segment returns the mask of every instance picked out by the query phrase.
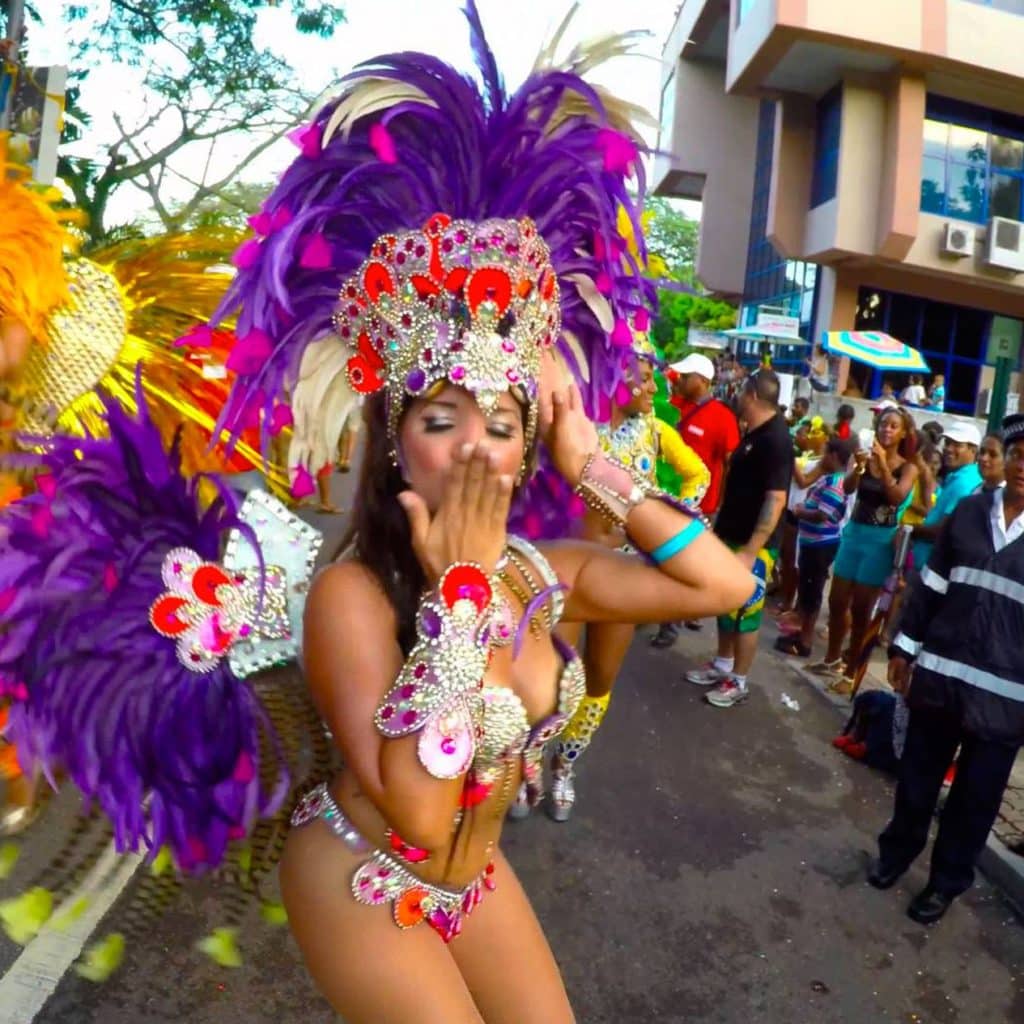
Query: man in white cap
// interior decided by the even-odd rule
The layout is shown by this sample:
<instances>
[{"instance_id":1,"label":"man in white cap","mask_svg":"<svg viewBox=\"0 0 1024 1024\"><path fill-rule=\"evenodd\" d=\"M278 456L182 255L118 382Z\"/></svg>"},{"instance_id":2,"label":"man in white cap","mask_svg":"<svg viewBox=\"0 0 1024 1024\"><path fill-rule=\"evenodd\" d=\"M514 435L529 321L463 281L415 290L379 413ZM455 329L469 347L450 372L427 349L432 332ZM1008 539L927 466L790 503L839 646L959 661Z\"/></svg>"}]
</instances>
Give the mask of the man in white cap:
<instances>
[{"instance_id":1,"label":"man in white cap","mask_svg":"<svg viewBox=\"0 0 1024 1024\"><path fill-rule=\"evenodd\" d=\"M680 418L675 428L688 445L698 454L709 470L710 482L700 506L703 513L711 519L717 512L721 498L724 473L729 458L741 441L736 416L726 404L713 397L711 387L715 374L714 363L705 355L693 353L670 366L673 389L672 404L680 411ZM677 623L667 623L662 626L652 641L654 647L669 647L674 641L678 631ZM693 628L699 628L699 623L692 623Z\"/></svg>"},{"instance_id":2,"label":"man in white cap","mask_svg":"<svg viewBox=\"0 0 1024 1024\"><path fill-rule=\"evenodd\" d=\"M982 478L976 462L981 441L981 432L975 424L965 421L956 421L945 428L944 435L943 464L946 472L932 508L921 525L914 527L912 536L914 566L919 569L926 565L936 540L944 525L962 499L978 491L982 485Z\"/></svg>"}]
</instances>

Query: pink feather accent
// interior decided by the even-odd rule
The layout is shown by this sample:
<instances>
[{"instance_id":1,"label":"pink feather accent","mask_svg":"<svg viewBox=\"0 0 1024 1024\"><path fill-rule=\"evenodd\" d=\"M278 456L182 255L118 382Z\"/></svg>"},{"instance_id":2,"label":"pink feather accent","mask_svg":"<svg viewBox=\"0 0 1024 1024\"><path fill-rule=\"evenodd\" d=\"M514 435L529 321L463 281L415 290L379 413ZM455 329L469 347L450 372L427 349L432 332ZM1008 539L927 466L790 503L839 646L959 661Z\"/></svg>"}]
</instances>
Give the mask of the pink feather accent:
<instances>
[{"instance_id":1,"label":"pink feather accent","mask_svg":"<svg viewBox=\"0 0 1024 1024\"><path fill-rule=\"evenodd\" d=\"M251 756L247 751L242 750L238 757L234 768L232 777L234 781L246 784L252 781L255 776L255 771L253 761Z\"/></svg>"},{"instance_id":2,"label":"pink feather accent","mask_svg":"<svg viewBox=\"0 0 1024 1024\"><path fill-rule=\"evenodd\" d=\"M621 347L631 347L633 340L633 336L628 323L625 319L618 318L610 335L612 343Z\"/></svg>"},{"instance_id":3,"label":"pink feather accent","mask_svg":"<svg viewBox=\"0 0 1024 1024\"><path fill-rule=\"evenodd\" d=\"M119 579L116 569L113 563L108 563L105 567L103 575L103 585L105 590L109 593L116 589Z\"/></svg>"},{"instance_id":4,"label":"pink feather accent","mask_svg":"<svg viewBox=\"0 0 1024 1024\"><path fill-rule=\"evenodd\" d=\"M631 176L634 172L635 164L638 158L638 150L634 142L627 136L611 129L605 128L597 132L596 139L596 144L603 154L603 167L605 171L624 176Z\"/></svg>"},{"instance_id":5,"label":"pink feather accent","mask_svg":"<svg viewBox=\"0 0 1024 1024\"><path fill-rule=\"evenodd\" d=\"M53 514L49 506L38 506L33 512L30 521L30 527L33 534L40 539L44 539L48 537L50 528L53 522Z\"/></svg>"},{"instance_id":6,"label":"pink feather accent","mask_svg":"<svg viewBox=\"0 0 1024 1024\"><path fill-rule=\"evenodd\" d=\"M280 205L274 212L271 217L271 231L275 232L280 230L289 224L293 218L293 212L287 205Z\"/></svg>"},{"instance_id":7,"label":"pink feather accent","mask_svg":"<svg viewBox=\"0 0 1024 1024\"><path fill-rule=\"evenodd\" d=\"M321 132L319 126L316 122L300 126L288 133L288 139L299 148L303 156L309 159L316 159L322 151Z\"/></svg>"},{"instance_id":8,"label":"pink feather accent","mask_svg":"<svg viewBox=\"0 0 1024 1024\"><path fill-rule=\"evenodd\" d=\"M620 381L616 386L615 399L616 403L621 406L625 406L629 403L631 396L630 389L625 383Z\"/></svg>"},{"instance_id":9,"label":"pink feather accent","mask_svg":"<svg viewBox=\"0 0 1024 1024\"><path fill-rule=\"evenodd\" d=\"M305 466L300 465L295 468L293 482L291 488L291 494L295 499L300 500L315 493L316 489L313 478Z\"/></svg>"},{"instance_id":10,"label":"pink feather accent","mask_svg":"<svg viewBox=\"0 0 1024 1024\"><path fill-rule=\"evenodd\" d=\"M48 502L52 502L56 496L57 484L56 477L50 473L46 473L36 477L35 482L36 488Z\"/></svg>"},{"instance_id":11,"label":"pink feather accent","mask_svg":"<svg viewBox=\"0 0 1024 1024\"><path fill-rule=\"evenodd\" d=\"M253 328L249 333L237 340L227 359L226 364L229 369L237 373L245 375L252 374L258 371L272 354L273 348L271 339L265 332L258 328Z\"/></svg>"},{"instance_id":12,"label":"pink feather accent","mask_svg":"<svg viewBox=\"0 0 1024 1024\"><path fill-rule=\"evenodd\" d=\"M634 316L634 323L637 330L643 332L647 331L650 325L650 317L648 309L639 309Z\"/></svg>"},{"instance_id":13,"label":"pink feather accent","mask_svg":"<svg viewBox=\"0 0 1024 1024\"><path fill-rule=\"evenodd\" d=\"M370 126L368 136L369 143L377 157L382 162L388 164L394 164L398 162L397 151L394 140L383 123L378 122Z\"/></svg>"},{"instance_id":14,"label":"pink feather accent","mask_svg":"<svg viewBox=\"0 0 1024 1024\"><path fill-rule=\"evenodd\" d=\"M213 339L213 330L208 324L196 324L185 334L173 341L175 347L205 348L212 345Z\"/></svg>"},{"instance_id":15,"label":"pink feather accent","mask_svg":"<svg viewBox=\"0 0 1024 1024\"><path fill-rule=\"evenodd\" d=\"M596 276L594 281L597 291L604 296L611 296L613 289L613 283L609 274L603 268Z\"/></svg>"},{"instance_id":16,"label":"pink feather accent","mask_svg":"<svg viewBox=\"0 0 1024 1024\"><path fill-rule=\"evenodd\" d=\"M326 269L330 267L332 262L332 254L330 246L322 232L317 232L306 239L301 252L299 263L302 268L309 269Z\"/></svg>"},{"instance_id":17,"label":"pink feather accent","mask_svg":"<svg viewBox=\"0 0 1024 1024\"><path fill-rule=\"evenodd\" d=\"M260 212L248 218L248 222L252 229L258 234L265 237L270 234L272 227L272 221L270 216L266 211L262 210Z\"/></svg>"},{"instance_id":18,"label":"pink feather accent","mask_svg":"<svg viewBox=\"0 0 1024 1024\"><path fill-rule=\"evenodd\" d=\"M282 403L275 405L272 411L269 426L270 435L277 437L286 427L293 425L294 421L294 417L291 409L289 405Z\"/></svg>"},{"instance_id":19,"label":"pink feather accent","mask_svg":"<svg viewBox=\"0 0 1024 1024\"><path fill-rule=\"evenodd\" d=\"M232 257L232 263L239 269L247 269L253 266L258 260L260 253L260 244L259 240L253 238L245 241L236 250Z\"/></svg>"}]
</instances>

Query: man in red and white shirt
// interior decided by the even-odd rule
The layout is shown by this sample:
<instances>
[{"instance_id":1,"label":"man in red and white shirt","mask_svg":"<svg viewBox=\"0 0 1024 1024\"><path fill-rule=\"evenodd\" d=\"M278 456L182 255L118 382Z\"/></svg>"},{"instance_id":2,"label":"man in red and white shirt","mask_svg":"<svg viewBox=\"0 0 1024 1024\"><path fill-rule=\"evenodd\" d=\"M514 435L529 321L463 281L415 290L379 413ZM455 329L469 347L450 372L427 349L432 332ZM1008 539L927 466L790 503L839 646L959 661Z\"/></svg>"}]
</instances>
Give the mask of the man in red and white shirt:
<instances>
[{"instance_id":1,"label":"man in red and white shirt","mask_svg":"<svg viewBox=\"0 0 1024 1024\"><path fill-rule=\"evenodd\" d=\"M731 454L739 445L740 437L737 419L729 407L712 396L711 387L714 376L714 365L708 357L695 353L672 365L671 369L677 374L672 403L681 412L676 428L686 443L701 457L710 472L711 481L700 506L705 515L713 517L720 502L725 468Z\"/></svg>"},{"instance_id":2,"label":"man in red and white shirt","mask_svg":"<svg viewBox=\"0 0 1024 1024\"><path fill-rule=\"evenodd\" d=\"M680 411L680 417L676 429L685 442L697 453L710 471L710 483L700 505L705 515L712 519L718 509L722 494L725 471L729 458L741 441L736 416L726 404L713 397L711 387L715 374L714 364L708 357L695 353L670 366L674 376L672 404ZM679 631L676 622L662 625L652 642L655 647L670 647ZM687 624L699 629L699 623Z\"/></svg>"}]
</instances>

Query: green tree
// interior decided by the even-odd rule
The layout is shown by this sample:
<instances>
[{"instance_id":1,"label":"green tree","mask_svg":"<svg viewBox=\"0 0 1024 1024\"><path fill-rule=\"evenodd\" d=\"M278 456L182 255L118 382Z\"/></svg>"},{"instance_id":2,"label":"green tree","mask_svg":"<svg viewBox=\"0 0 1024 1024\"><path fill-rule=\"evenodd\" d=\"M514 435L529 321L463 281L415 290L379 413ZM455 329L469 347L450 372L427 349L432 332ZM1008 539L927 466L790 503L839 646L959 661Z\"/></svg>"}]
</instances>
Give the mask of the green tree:
<instances>
[{"instance_id":1,"label":"green tree","mask_svg":"<svg viewBox=\"0 0 1024 1024\"><path fill-rule=\"evenodd\" d=\"M88 230L94 244L108 235L107 210L112 195L129 183L145 193L156 216L168 231L190 223L216 197L221 196L251 162L310 114L319 98L296 85L297 71L284 59L257 46L254 39L258 16L264 8L284 7L297 32L328 38L345 19L337 0L110 0L97 23L96 5L80 3L65 8L71 27L89 28L72 52L73 83L68 98L65 142L73 141L89 129L88 111L82 108L82 89L93 67L112 62L127 65L142 82L147 107L139 118L125 117L114 107L118 138L103 147L98 159L62 156L57 170L91 220ZM223 166L223 148L244 135L253 143ZM191 197L177 205L167 198L185 186ZM200 176L186 175L184 166L203 166ZM174 159L189 149L189 164ZM325 69L325 82L330 81L331 69Z\"/></svg>"},{"instance_id":2,"label":"green tree","mask_svg":"<svg viewBox=\"0 0 1024 1024\"><path fill-rule=\"evenodd\" d=\"M646 220L645 235L648 251L662 259L667 267L669 277L691 285L695 279L695 267L699 237L700 224L675 208L667 198L655 196L648 198L645 207Z\"/></svg>"},{"instance_id":3,"label":"green tree","mask_svg":"<svg viewBox=\"0 0 1024 1024\"><path fill-rule=\"evenodd\" d=\"M274 188L274 182L261 182L233 181L216 194L208 196L195 207L182 224L185 229L200 227L226 227L242 229L247 228L247 218L256 212L265 198Z\"/></svg>"},{"instance_id":4,"label":"green tree","mask_svg":"<svg viewBox=\"0 0 1024 1024\"><path fill-rule=\"evenodd\" d=\"M689 327L693 324L712 330L725 330L735 326L737 310L727 302L712 298L665 289L659 289L659 314L652 327L652 335L655 342L664 353L669 362L674 362L684 357L690 350L688 343Z\"/></svg>"}]
</instances>

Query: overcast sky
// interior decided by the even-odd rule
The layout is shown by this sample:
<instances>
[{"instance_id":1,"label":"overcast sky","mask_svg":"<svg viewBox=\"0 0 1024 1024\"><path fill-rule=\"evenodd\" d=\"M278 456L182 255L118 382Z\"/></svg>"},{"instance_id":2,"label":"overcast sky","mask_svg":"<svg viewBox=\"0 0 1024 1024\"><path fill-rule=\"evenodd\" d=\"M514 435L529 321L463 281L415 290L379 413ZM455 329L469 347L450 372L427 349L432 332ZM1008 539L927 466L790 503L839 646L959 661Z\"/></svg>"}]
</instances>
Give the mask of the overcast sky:
<instances>
[{"instance_id":1,"label":"overcast sky","mask_svg":"<svg viewBox=\"0 0 1024 1024\"><path fill-rule=\"evenodd\" d=\"M262 12L257 42L285 56L299 71L303 85L314 92L328 87L331 67L344 70L377 54L415 48L433 53L459 67L471 67L468 31L460 0L342 0L347 20L330 40L311 39L294 32L285 7ZM638 48L642 56L613 61L594 76L616 93L658 114L661 47L671 29L678 0L631 0L627 4L606 0L582 0L566 40L568 44L613 32L642 29L651 34ZM557 0L477 0L484 26L508 86L518 84L526 75L539 50L568 9L568 4ZM94 69L88 81L83 103L94 115L90 142L75 151L90 156L96 140L111 141L113 98L124 115L142 111L135 92L127 87L131 72L113 67ZM66 27L60 23L61 0L38 0L37 6L47 21L46 32L33 32L31 61L40 64L66 62ZM295 153L290 144L283 142L270 150L245 173L249 181L274 179ZM146 209L147 202L142 193L126 187L111 206L111 222L130 218ZM212 173L235 156L239 147L223 146L215 153ZM206 153L196 153L196 167L181 169L198 176ZM698 204L684 204L692 215L699 215Z\"/></svg>"}]
</instances>

